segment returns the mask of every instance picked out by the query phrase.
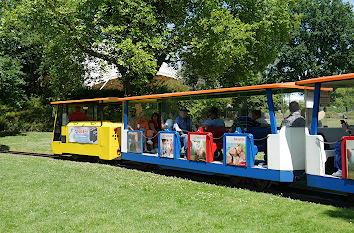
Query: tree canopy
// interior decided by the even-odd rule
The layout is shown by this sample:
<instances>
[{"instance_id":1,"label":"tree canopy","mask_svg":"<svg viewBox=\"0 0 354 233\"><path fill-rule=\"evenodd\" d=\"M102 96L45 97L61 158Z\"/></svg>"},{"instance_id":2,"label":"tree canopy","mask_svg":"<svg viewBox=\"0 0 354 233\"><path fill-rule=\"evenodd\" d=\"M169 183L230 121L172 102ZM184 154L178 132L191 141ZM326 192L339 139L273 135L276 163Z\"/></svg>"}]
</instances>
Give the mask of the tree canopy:
<instances>
[{"instance_id":1,"label":"tree canopy","mask_svg":"<svg viewBox=\"0 0 354 233\"><path fill-rule=\"evenodd\" d=\"M70 0L66 1L48 0L26 0L14 1L10 0L1 3L6 16L2 19L5 32L20 31L20 42L32 37L30 45L39 42L37 54L42 61L37 69L43 80L48 77L55 93L70 93L69 87L77 85L81 81L86 68L83 62L92 58L98 58L117 67L126 95L140 94L164 61L183 67L183 74L191 85L196 85L200 79L207 84L226 86L242 84L264 69L268 63L274 60L278 49L286 40L297 19L289 10L293 0L268 0L216 1L212 0L192 1L155 0L151 1L135 0L114 1L102 0Z\"/></svg>"},{"instance_id":2,"label":"tree canopy","mask_svg":"<svg viewBox=\"0 0 354 233\"><path fill-rule=\"evenodd\" d=\"M21 70L21 66L18 61L12 59L8 56L0 56L0 104L11 104L16 105L20 103L22 98L24 97L24 93L22 89L22 85L24 84L23 76L23 72Z\"/></svg>"},{"instance_id":3,"label":"tree canopy","mask_svg":"<svg viewBox=\"0 0 354 233\"><path fill-rule=\"evenodd\" d=\"M22 5L27 7L16 9L17 15L24 15L36 31L40 32L42 39L46 41L45 54L50 57L49 61L59 59L57 65L48 64L49 68L56 69L50 75L68 76L72 75L67 69L81 70L74 66L81 66L83 61L92 57L101 59L117 67L123 83L126 94L134 94L135 90L143 89L148 82L148 78L152 78L162 63L170 58L169 54L176 51L176 32L167 24L176 22L183 18L183 8L180 6L184 1L144 1L140 0L110 1L105 0L97 1L90 0L80 1L76 0L64 1L54 1L41 0L37 1L23 1ZM63 62L61 57L69 57L68 62Z\"/></svg>"},{"instance_id":4,"label":"tree canopy","mask_svg":"<svg viewBox=\"0 0 354 233\"><path fill-rule=\"evenodd\" d=\"M117 67L119 80L123 83L125 95L146 94L151 90L147 87L163 61L182 68L182 74L189 85L196 89L247 85L257 83L269 64L274 64L268 73L268 81L286 81L328 74L353 71L353 13L350 6L339 0L328 1L302 0L208 0L193 1L155 0L150 1L136 0L79 0L8 0L0 2L0 55L9 57L20 65L26 85L22 87L26 93L56 98L66 98L75 95L76 89L83 86L85 75L88 71L87 61L95 60L104 61ZM301 27L297 28L301 16Z\"/></svg>"},{"instance_id":5,"label":"tree canopy","mask_svg":"<svg viewBox=\"0 0 354 233\"><path fill-rule=\"evenodd\" d=\"M271 66L267 82L293 81L331 75L354 72L354 50L353 46L354 24L354 19L353 6L340 0L305 0L299 2L293 9L294 12L302 15L301 21L301 25L291 33L291 38L282 49L279 58L274 65Z\"/></svg>"},{"instance_id":6,"label":"tree canopy","mask_svg":"<svg viewBox=\"0 0 354 233\"><path fill-rule=\"evenodd\" d=\"M281 46L288 40L290 31L297 25L297 14L292 14L289 10L293 4L293 1L264 0L260 1L250 0L245 0L209 1L205 0L196 2L191 9L191 14L187 22L187 26L183 29L187 36L185 49L181 54L184 71L183 73L191 85L201 83L201 87L219 86L224 87L245 85L255 83L254 79L266 68L268 64L274 61Z\"/></svg>"}]
</instances>

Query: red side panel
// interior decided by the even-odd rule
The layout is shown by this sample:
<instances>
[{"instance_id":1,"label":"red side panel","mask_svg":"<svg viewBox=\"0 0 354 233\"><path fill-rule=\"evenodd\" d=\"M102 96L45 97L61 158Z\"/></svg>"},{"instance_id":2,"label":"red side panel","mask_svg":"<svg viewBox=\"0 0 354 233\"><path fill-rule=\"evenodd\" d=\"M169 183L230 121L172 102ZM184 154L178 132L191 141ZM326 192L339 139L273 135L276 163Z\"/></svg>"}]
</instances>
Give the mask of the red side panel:
<instances>
[{"instance_id":1,"label":"red side panel","mask_svg":"<svg viewBox=\"0 0 354 233\"><path fill-rule=\"evenodd\" d=\"M342 168L342 178L346 179L348 178L347 163L346 146L346 137L343 137L342 140L341 146Z\"/></svg>"},{"instance_id":2,"label":"red side panel","mask_svg":"<svg viewBox=\"0 0 354 233\"><path fill-rule=\"evenodd\" d=\"M342 164L342 178L347 179L348 179L347 161L347 149L346 151L347 145L347 141L350 140L354 140L354 136L345 136L343 137L342 138L341 148Z\"/></svg>"},{"instance_id":3,"label":"red side panel","mask_svg":"<svg viewBox=\"0 0 354 233\"><path fill-rule=\"evenodd\" d=\"M213 134L209 132L203 132L203 130L198 130L198 132L192 132L188 133L188 150L187 159L189 160L205 162L213 162L214 160L214 153L216 149L216 145L213 141ZM196 142L195 138L199 137L198 142ZM193 144L197 143L197 145ZM205 142L205 147L204 145Z\"/></svg>"}]
</instances>

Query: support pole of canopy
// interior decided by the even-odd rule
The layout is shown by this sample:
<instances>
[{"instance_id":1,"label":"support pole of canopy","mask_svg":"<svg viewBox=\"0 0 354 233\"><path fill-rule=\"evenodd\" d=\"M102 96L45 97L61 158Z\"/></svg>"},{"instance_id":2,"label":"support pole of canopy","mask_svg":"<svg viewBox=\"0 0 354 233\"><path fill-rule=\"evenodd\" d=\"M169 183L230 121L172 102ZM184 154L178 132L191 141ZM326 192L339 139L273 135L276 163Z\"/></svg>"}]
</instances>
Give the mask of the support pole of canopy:
<instances>
[{"instance_id":1,"label":"support pole of canopy","mask_svg":"<svg viewBox=\"0 0 354 233\"><path fill-rule=\"evenodd\" d=\"M316 83L315 86L314 96L313 109L312 115L311 128L311 135L317 135L318 121L318 116L320 100L320 93L321 83Z\"/></svg>"},{"instance_id":2,"label":"support pole of canopy","mask_svg":"<svg viewBox=\"0 0 354 233\"><path fill-rule=\"evenodd\" d=\"M277 134L277 129L275 116L274 109L274 105L272 96L272 92L271 89L266 89L267 96L267 100L269 111L270 121L271 129L271 133L273 134Z\"/></svg>"},{"instance_id":3,"label":"support pole of canopy","mask_svg":"<svg viewBox=\"0 0 354 233\"><path fill-rule=\"evenodd\" d=\"M125 131L127 129L128 121L128 101L125 101L124 104L124 127Z\"/></svg>"}]
</instances>

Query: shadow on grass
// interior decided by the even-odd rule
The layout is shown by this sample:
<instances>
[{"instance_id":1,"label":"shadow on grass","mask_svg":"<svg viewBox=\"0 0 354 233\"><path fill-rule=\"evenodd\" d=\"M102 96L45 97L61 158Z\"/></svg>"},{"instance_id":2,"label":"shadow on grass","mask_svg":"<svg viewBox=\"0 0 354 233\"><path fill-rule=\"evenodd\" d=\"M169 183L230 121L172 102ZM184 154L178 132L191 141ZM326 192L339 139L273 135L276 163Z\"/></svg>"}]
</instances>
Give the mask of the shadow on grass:
<instances>
[{"instance_id":1,"label":"shadow on grass","mask_svg":"<svg viewBox=\"0 0 354 233\"><path fill-rule=\"evenodd\" d=\"M22 135L26 135L21 133L22 132L15 131L11 132L7 131L0 131L0 137L15 136Z\"/></svg>"},{"instance_id":2,"label":"shadow on grass","mask_svg":"<svg viewBox=\"0 0 354 233\"><path fill-rule=\"evenodd\" d=\"M0 145L0 151L8 151L10 149L9 146L5 145Z\"/></svg>"},{"instance_id":3,"label":"shadow on grass","mask_svg":"<svg viewBox=\"0 0 354 233\"><path fill-rule=\"evenodd\" d=\"M338 208L334 210L328 210L324 213L331 217L336 218L340 218L349 221L353 222L354 220L354 213L353 215L354 210L347 209L343 208Z\"/></svg>"}]
</instances>

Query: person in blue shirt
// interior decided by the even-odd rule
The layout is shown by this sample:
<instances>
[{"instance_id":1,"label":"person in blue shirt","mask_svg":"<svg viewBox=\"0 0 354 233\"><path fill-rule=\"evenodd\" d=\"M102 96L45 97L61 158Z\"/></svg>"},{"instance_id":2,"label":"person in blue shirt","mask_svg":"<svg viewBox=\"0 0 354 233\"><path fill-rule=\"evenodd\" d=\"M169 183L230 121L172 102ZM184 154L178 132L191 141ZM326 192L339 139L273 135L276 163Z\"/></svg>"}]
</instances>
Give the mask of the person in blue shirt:
<instances>
[{"instance_id":1,"label":"person in blue shirt","mask_svg":"<svg viewBox=\"0 0 354 233\"><path fill-rule=\"evenodd\" d=\"M201 124L204 126L222 127L226 127L225 126L224 120L218 117L218 110L217 108L213 106L209 111L209 118Z\"/></svg>"},{"instance_id":2,"label":"person in blue shirt","mask_svg":"<svg viewBox=\"0 0 354 233\"><path fill-rule=\"evenodd\" d=\"M185 155L187 151L188 139L188 132L191 132L196 131L195 127L192 121L188 115L188 109L184 107L183 106L180 110L179 115L175 120L175 122L174 127L177 132L181 133L181 146L185 148L184 149Z\"/></svg>"},{"instance_id":3,"label":"person in blue shirt","mask_svg":"<svg viewBox=\"0 0 354 233\"><path fill-rule=\"evenodd\" d=\"M236 128L241 127L259 127L261 124L249 117L248 116L247 108L242 108L238 117L235 118L230 132L235 132Z\"/></svg>"},{"instance_id":4,"label":"person in blue shirt","mask_svg":"<svg viewBox=\"0 0 354 233\"><path fill-rule=\"evenodd\" d=\"M342 152L341 154L342 141L336 143L334 149L335 151L334 166L338 169L337 172L333 173L332 176L338 177L342 177ZM353 127L348 125L347 123L343 121L341 124L342 124L342 129L346 132L351 136L354 136L354 134Z\"/></svg>"}]
</instances>

